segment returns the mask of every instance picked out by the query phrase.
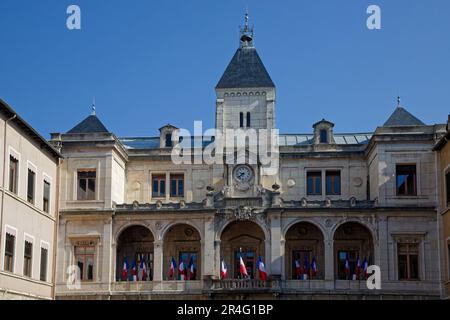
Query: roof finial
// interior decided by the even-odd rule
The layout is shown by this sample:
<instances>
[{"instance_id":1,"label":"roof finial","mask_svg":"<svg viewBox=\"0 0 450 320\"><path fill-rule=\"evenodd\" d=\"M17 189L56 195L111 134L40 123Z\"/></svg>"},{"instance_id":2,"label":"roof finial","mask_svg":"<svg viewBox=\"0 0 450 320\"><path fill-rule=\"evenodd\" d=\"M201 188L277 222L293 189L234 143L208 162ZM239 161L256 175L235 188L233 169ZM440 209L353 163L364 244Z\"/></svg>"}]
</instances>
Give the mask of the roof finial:
<instances>
[{"instance_id":1,"label":"roof finial","mask_svg":"<svg viewBox=\"0 0 450 320\"><path fill-rule=\"evenodd\" d=\"M397 96L397 108L401 107L401 97L399 96Z\"/></svg>"},{"instance_id":2,"label":"roof finial","mask_svg":"<svg viewBox=\"0 0 450 320\"><path fill-rule=\"evenodd\" d=\"M249 17L248 10L247 8L245 15L245 23L243 29L241 26L240 31L241 36L240 39L241 43L241 47L253 46L253 42L252 44L253 38L253 28L250 28L249 25Z\"/></svg>"},{"instance_id":3,"label":"roof finial","mask_svg":"<svg viewBox=\"0 0 450 320\"><path fill-rule=\"evenodd\" d=\"M95 96L93 99L93 104L92 102L91 108L92 110L91 115L95 116L96 115L96 111Z\"/></svg>"}]
</instances>

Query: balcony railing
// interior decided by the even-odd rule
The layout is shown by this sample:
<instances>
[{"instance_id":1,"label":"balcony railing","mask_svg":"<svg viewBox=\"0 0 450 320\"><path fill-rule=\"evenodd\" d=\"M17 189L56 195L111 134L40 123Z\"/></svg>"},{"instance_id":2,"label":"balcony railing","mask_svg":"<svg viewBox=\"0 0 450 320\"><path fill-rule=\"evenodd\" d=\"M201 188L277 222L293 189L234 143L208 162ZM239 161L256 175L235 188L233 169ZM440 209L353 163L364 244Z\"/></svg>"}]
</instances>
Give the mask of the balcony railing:
<instances>
[{"instance_id":1,"label":"balcony railing","mask_svg":"<svg viewBox=\"0 0 450 320\"><path fill-rule=\"evenodd\" d=\"M215 290L231 290L229 291L236 290L265 290L275 288L279 286L279 280L271 280L263 281L259 279L226 279L224 280L213 280L213 285L212 289Z\"/></svg>"}]
</instances>

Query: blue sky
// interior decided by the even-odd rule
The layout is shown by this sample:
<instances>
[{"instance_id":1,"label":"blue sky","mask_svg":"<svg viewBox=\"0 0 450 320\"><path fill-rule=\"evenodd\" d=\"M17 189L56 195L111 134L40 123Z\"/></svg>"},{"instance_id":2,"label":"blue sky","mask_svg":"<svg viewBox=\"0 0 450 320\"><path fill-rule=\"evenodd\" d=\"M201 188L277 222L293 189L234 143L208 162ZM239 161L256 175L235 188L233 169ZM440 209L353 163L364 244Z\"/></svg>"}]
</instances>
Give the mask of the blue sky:
<instances>
[{"instance_id":1,"label":"blue sky","mask_svg":"<svg viewBox=\"0 0 450 320\"><path fill-rule=\"evenodd\" d=\"M450 0L371 0L294 0L290 1L242 0L133 0L70 0L0 0L0 97L5 100L47 138L50 132L66 132L90 113L90 104L95 96L98 116L110 130L120 136L142 136L157 135L159 127L169 122L179 127L192 129L194 120L204 120L204 127L214 127L215 101L214 88L238 46L238 28L242 21L247 6L255 29L255 45L277 88L276 123L282 133L310 133L314 122L325 118L335 123L335 132L367 132L381 126L396 107L396 95L401 94L403 105L412 113L428 124L444 123L450 110ZM66 9L71 3L81 6L82 30L70 32L66 27ZM366 9L371 4L380 5L382 12L382 30L371 31L366 28Z\"/></svg>"}]
</instances>

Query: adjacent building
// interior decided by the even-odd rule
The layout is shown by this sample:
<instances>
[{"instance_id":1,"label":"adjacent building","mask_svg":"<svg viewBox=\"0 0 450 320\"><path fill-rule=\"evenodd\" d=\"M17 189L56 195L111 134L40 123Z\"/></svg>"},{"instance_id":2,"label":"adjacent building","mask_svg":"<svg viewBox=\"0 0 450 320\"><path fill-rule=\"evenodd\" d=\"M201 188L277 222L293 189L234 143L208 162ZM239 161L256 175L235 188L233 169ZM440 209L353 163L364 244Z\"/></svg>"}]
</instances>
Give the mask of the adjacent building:
<instances>
[{"instance_id":1,"label":"adjacent building","mask_svg":"<svg viewBox=\"0 0 450 320\"><path fill-rule=\"evenodd\" d=\"M65 156L60 165L56 292L59 299L262 298L287 299L320 298L324 299L361 298L367 299L404 298L440 298L439 235L437 225L436 157L432 149L437 139L445 133L445 125L427 125L406 110L399 100L390 117L375 130L361 133L335 133L333 122L322 120L314 124L311 132L303 134L280 134L274 144L280 145L276 174L267 172L259 154L256 163L248 161L253 149L247 148L242 162L176 164L171 157L173 149L180 145L202 152L216 142L216 136L179 136L179 129L169 124L159 129L159 135L148 137L118 137L105 126L94 112L66 133L53 133L50 143ZM276 129L276 87L253 45L253 33L247 24L241 31L240 45L216 87L216 128L227 135L226 130ZM381 271L381 290L368 290L364 270L365 265L378 265ZM269 279L263 282L258 271L258 259L264 262ZM249 277L243 277L239 266L244 263ZM73 270L80 280L79 287L73 276ZM226 276L220 277L225 268Z\"/></svg>"},{"instance_id":2,"label":"adjacent building","mask_svg":"<svg viewBox=\"0 0 450 320\"><path fill-rule=\"evenodd\" d=\"M441 248L440 252L441 264L442 290L442 298L450 299L450 145L449 141L450 137L450 115L449 115L445 134L439 139L434 147L434 150L437 154L437 173L436 175L437 187L439 194L438 213L439 229L441 237Z\"/></svg>"},{"instance_id":3,"label":"adjacent building","mask_svg":"<svg viewBox=\"0 0 450 320\"><path fill-rule=\"evenodd\" d=\"M58 185L58 166L61 155L5 102L0 99L0 182L0 299L54 299L54 278L56 247L56 241Z\"/></svg>"}]
</instances>

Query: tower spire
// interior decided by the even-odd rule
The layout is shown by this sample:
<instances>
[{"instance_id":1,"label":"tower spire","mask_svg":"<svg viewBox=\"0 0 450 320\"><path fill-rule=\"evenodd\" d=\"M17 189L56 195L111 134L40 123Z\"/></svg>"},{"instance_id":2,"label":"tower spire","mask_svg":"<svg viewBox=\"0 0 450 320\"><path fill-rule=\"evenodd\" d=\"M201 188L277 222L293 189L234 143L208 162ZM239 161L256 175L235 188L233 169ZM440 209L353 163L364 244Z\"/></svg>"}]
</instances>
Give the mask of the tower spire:
<instances>
[{"instance_id":1,"label":"tower spire","mask_svg":"<svg viewBox=\"0 0 450 320\"><path fill-rule=\"evenodd\" d=\"M248 10L246 10L245 16L244 27L240 27L240 46L243 47L252 47L253 45L253 27L249 27L249 17Z\"/></svg>"}]
</instances>

